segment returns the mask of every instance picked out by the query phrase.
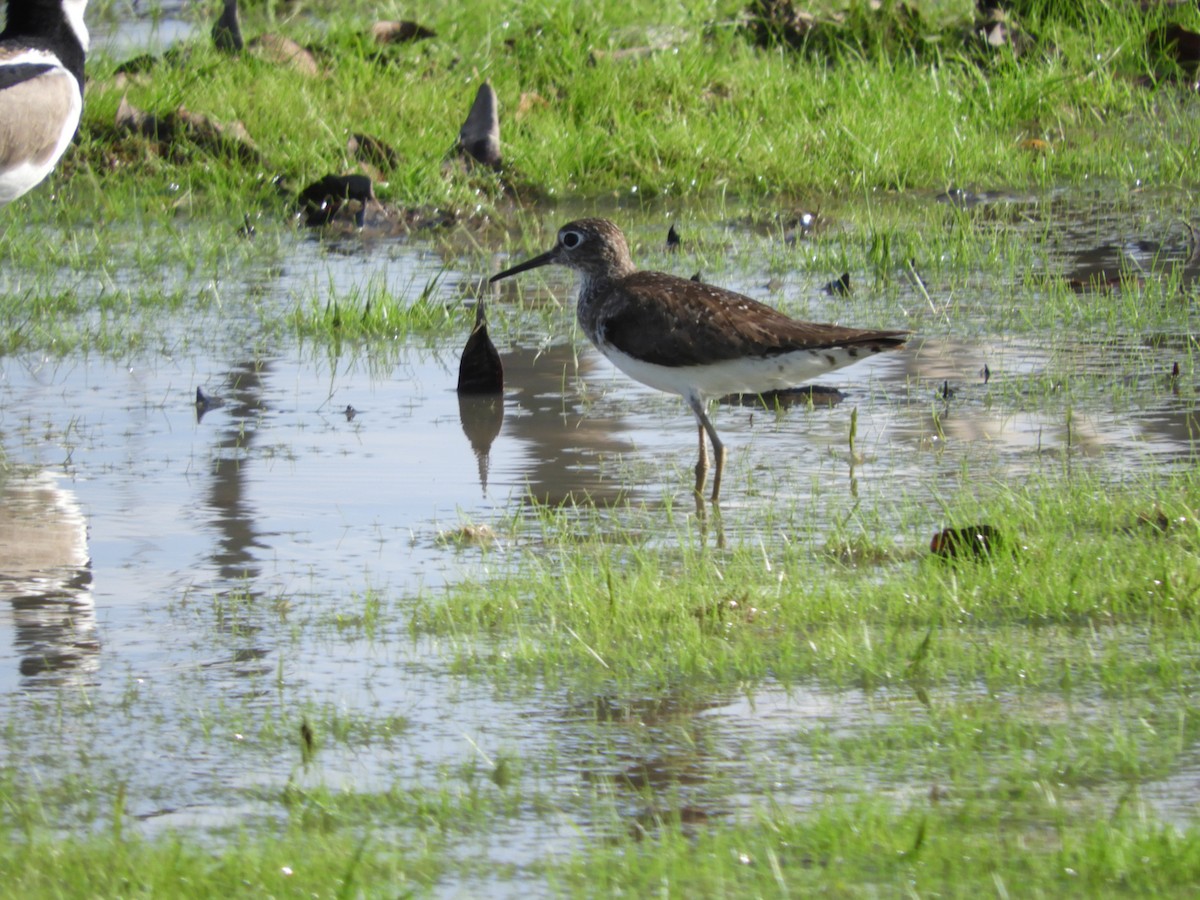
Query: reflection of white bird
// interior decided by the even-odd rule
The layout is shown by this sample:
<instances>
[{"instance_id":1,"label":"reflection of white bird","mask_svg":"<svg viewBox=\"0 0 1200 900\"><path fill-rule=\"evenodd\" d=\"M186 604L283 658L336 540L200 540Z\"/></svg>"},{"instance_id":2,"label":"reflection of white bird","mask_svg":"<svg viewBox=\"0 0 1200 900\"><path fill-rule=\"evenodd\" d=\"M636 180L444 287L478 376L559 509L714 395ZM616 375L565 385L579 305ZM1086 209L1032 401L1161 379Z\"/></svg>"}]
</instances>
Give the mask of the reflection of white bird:
<instances>
[{"instance_id":1,"label":"reflection of white bird","mask_svg":"<svg viewBox=\"0 0 1200 900\"><path fill-rule=\"evenodd\" d=\"M72 492L61 486L52 474L42 471L11 477L0 489L0 602L11 605L21 675L33 676L51 672L85 674L95 670L99 661L86 520Z\"/></svg>"},{"instance_id":2,"label":"reflection of white bird","mask_svg":"<svg viewBox=\"0 0 1200 900\"><path fill-rule=\"evenodd\" d=\"M6 27L0 38L0 206L9 203L39 184L52 170L77 131L83 105L84 64L88 35L83 16L87 0L8 0Z\"/></svg>"}]
</instances>

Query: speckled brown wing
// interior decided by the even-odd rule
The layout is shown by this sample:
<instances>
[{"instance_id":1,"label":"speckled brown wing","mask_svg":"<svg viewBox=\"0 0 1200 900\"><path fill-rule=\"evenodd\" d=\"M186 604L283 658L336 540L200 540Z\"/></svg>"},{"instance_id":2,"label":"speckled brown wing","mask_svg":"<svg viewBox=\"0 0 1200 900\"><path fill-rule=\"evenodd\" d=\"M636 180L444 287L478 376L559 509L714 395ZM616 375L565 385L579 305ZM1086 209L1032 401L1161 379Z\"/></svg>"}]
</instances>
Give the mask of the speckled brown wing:
<instances>
[{"instance_id":1,"label":"speckled brown wing","mask_svg":"<svg viewBox=\"0 0 1200 900\"><path fill-rule=\"evenodd\" d=\"M906 341L908 332L866 330L797 321L770 307L738 293L662 273L643 271L627 276L616 283L597 312L597 333L601 340L638 359L662 366L689 366L748 357L768 357L799 350L858 345L871 352L898 347Z\"/></svg>"}]
</instances>

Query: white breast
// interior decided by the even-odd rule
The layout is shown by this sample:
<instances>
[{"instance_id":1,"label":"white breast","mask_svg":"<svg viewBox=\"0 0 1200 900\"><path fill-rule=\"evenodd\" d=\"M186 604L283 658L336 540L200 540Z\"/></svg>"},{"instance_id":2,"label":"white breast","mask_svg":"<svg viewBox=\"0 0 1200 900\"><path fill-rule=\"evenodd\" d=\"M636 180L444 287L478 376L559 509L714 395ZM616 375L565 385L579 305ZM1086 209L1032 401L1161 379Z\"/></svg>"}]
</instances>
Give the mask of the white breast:
<instances>
[{"instance_id":1,"label":"white breast","mask_svg":"<svg viewBox=\"0 0 1200 900\"><path fill-rule=\"evenodd\" d=\"M802 350L770 357L731 359L703 365L679 367L662 366L636 359L610 345L602 344L598 348L616 367L635 380L661 391L704 400L738 393L759 393L796 387L816 377L870 355L871 351L861 349L853 356L843 349Z\"/></svg>"}]
</instances>

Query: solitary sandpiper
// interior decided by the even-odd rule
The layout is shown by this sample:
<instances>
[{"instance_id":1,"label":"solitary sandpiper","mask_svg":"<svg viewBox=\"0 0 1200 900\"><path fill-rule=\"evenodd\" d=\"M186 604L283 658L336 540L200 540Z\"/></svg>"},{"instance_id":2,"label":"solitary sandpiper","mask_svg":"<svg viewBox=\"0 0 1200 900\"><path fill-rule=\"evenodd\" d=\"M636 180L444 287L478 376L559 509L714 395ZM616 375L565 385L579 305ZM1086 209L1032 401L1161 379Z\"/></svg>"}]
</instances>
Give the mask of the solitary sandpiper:
<instances>
[{"instance_id":1,"label":"solitary sandpiper","mask_svg":"<svg viewBox=\"0 0 1200 900\"><path fill-rule=\"evenodd\" d=\"M695 487L698 496L703 493L708 467L705 432L712 443L715 462L712 501L718 501L726 451L707 413L708 401L728 394L756 393L787 388L882 351L903 346L909 333L902 331L865 330L797 321L746 296L710 285L658 272L636 270L624 235L610 220L591 218L571 222L560 229L553 249L492 276L492 282L526 270L554 263L576 270L581 278L577 307L578 322L589 339L618 368L636 380L662 391L681 395L698 420L699 448Z\"/></svg>"}]
</instances>

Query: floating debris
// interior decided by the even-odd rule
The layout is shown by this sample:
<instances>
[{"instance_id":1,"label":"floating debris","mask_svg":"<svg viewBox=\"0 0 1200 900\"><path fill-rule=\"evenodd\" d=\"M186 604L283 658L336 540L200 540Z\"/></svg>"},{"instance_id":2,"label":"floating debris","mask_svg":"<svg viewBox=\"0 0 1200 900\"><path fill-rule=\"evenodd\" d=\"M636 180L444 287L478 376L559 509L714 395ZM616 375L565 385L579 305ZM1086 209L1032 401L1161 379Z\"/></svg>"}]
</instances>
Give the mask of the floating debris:
<instances>
[{"instance_id":1,"label":"floating debris","mask_svg":"<svg viewBox=\"0 0 1200 900\"><path fill-rule=\"evenodd\" d=\"M835 296L848 296L851 292L850 276L848 272L844 272L839 278L829 282L823 286L823 291L827 294Z\"/></svg>"},{"instance_id":2,"label":"floating debris","mask_svg":"<svg viewBox=\"0 0 1200 900\"><path fill-rule=\"evenodd\" d=\"M455 529L439 531L437 539L440 544L453 544L463 546L473 545L478 546L490 546L498 540L497 535L491 527L485 524L467 524Z\"/></svg>"},{"instance_id":3,"label":"floating debris","mask_svg":"<svg viewBox=\"0 0 1200 900\"><path fill-rule=\"evenodd\" d=\"M224 401L220 398L215 396L205 394L201 388L197 386L195 394L195 406L198 408L209 409L218 407L223 405Z\"/></svg>"},{"instance_id":4,"label":"floating debris","mask_svg":"<svg viewBox=\"0 0 1200 900\"><path fill-rule=\"evenodd\" d=\"M205 414L209 411L223 406L224 402L221 398L214 396L205 394L201 388L197 386L195 394L194 408L197 422L201 422Z\"/></svg>"}]
</instances>

